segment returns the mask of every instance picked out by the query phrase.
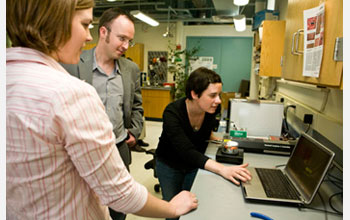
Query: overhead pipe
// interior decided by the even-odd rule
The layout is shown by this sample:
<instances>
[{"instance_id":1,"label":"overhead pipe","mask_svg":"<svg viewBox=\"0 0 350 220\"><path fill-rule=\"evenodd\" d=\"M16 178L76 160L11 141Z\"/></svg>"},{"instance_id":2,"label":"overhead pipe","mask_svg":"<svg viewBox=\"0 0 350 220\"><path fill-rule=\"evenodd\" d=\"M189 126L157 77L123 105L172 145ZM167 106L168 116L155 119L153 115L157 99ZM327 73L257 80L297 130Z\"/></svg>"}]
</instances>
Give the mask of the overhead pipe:
<instances>
[{"instance_id":1,"label":"overhead pipe","mask_svg":"<svg viewBox=\"0 0 350 220\"><path fill-rule=\"evenodd\" d=\"M100 5L97 4L93 7L96 8L105 8L116 7L120 7L137 6L142 6L155 5L157 7L159 5L165 5L165 3L163 2L151 2L135 3L124 3L113 2L109 3L104 3Z\"/></svg>"},{"instance_id":2,"label":"overhead pipe","mask_svg":"<svg viewBox=\"0 0 350 220\"><path fill-rule=\"evenodd\" d=\"M170 6L167 8L159 8L158 5L155 5L155 10L158 11L165 11L172 10L170 11L174 12L175 15L177 15L177 12L183 12L187 13L191 18L192 16L192 15L188 9L175 9Z\"/></svg>"}]
</instances>

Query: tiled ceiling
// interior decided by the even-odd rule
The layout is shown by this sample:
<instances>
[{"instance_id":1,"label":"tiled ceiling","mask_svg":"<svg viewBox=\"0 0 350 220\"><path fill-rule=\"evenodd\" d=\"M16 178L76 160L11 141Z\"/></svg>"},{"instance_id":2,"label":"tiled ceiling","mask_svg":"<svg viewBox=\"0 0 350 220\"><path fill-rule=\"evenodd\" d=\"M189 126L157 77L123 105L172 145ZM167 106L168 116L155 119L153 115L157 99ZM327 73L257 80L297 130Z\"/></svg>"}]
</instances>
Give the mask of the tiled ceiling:
<instances>
[{"instance_id":1,"label":"tiled ceiling","mask_svg":"<svg viewBox=\"0 0 350 220\"><path fill-rule=\"evenodd\" d=\"M139 10L160 22L168 22L183 21L185 25L202 24L222 24L233 23L233 17L242 14L246 16L248 25L252 23L252 18L255 12L255 2L260 0L250 0L248 5L241 7L236 6L233 4L233 0L123 0L125 1L118 0L111 2L104 0L95 0L94 16L96 21L100 17L104 10L113 7L119 7L125 10L131 11L132 10Z\"/></svg>"}]
</instances>

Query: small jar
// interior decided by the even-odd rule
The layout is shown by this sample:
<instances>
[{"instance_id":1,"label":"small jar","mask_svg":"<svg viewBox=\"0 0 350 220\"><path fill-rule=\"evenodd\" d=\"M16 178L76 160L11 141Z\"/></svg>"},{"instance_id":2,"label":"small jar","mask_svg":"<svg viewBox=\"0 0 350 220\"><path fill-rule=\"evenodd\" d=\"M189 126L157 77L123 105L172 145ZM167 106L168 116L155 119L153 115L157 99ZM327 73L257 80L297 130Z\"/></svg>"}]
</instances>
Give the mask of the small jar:
<instances>
[{"instance_id":1,"label":"small jar","mask_svg":"<svg viewBox=\"0 0 350 220\"><path fill-rule=\"evenodd\" d=\"M234 141L228 141L224 146L225 153L234 154L238 153L238 144L239 146L238 142Z\"/></svg>"}]
</instances>

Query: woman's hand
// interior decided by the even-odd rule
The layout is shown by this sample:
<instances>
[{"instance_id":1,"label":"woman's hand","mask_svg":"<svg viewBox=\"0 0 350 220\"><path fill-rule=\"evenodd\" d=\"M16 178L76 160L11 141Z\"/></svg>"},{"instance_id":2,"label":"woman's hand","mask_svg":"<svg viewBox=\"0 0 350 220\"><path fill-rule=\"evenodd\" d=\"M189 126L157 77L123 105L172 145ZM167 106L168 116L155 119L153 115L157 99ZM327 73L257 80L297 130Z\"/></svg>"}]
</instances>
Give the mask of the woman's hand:
<instances>
[{"instance_id":1,"label":"woman's hand","mask_svg":"<svg viewBox=\"0 0 350 220\"><path fill-rule=\"evenodd\" d=\"M220 175L236 184L236 185L240 185L240 183L238 180L245 182L249 180L251 180L251 174L246 168L248 165L248 163L243 164L238 166L223 166L223 167L219 173Z\"/></svg>"},{"instance_id":2,"label":"woman's hand","mask_svg":"<svg viewBox=\"0 0 350 220\"><path fill-rule=\"evenodd\" d=\"M198 206L198 201L195 195L195 194L192 193L188 191L182 191L170 200L170 204L174 207L175 211L175 216L178 217L184 214L185 214L193 209L196 209Z\"/></svg>"},{"instance_id":3,"label":"woman's hand","mask_svg":"<svg viewBox=\"0 0 350 220\"><path fill-rule=\"evenodd\" d=\"M156 197L149 193L148 192L148 197L146 203L143 208L134 214L137 215L146 217L165 218L176 218L187 213L192 210L198 208L198 201L195 195L188 191L182 191L179 193L168 202L160 199Z\"/></svg>"},{"instance_id":4,"label":"woman's hand","mask_svg":"<svg viewBox=\"0 0 350 220\"><path fill-rule=\"evenodd\" d=\"M220 175L225 178L231 181L237 185L240 185L240 182L238 180L245 182L249 180L251 180L251 174L246 168L248 165L248 163L236 166L226 166L211 159L208 159L204 167L207 170L215 173Z\"/></svg>"}]
</instances>

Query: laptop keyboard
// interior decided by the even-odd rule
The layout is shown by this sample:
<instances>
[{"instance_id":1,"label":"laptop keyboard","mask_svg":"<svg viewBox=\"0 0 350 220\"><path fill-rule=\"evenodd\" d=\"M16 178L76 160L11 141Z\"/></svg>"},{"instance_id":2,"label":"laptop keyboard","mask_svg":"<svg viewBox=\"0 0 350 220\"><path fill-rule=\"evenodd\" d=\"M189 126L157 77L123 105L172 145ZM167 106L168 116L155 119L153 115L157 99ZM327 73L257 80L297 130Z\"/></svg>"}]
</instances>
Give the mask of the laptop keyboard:
<instances>
[{"instance_id":1,"label":"laptop keyboard","mask_svg":"<svg viewBox=\"0 0 350 220\"><path fill-rule=\"evenodd\" d=\"M260 179L263 184L264 189L267 196L268 197L272 198L291 199L299 200L299 198L295 190L290 184L284 175L280 170L271 169L259 168L255 168Z\"/></svg>"}]
</instances>

